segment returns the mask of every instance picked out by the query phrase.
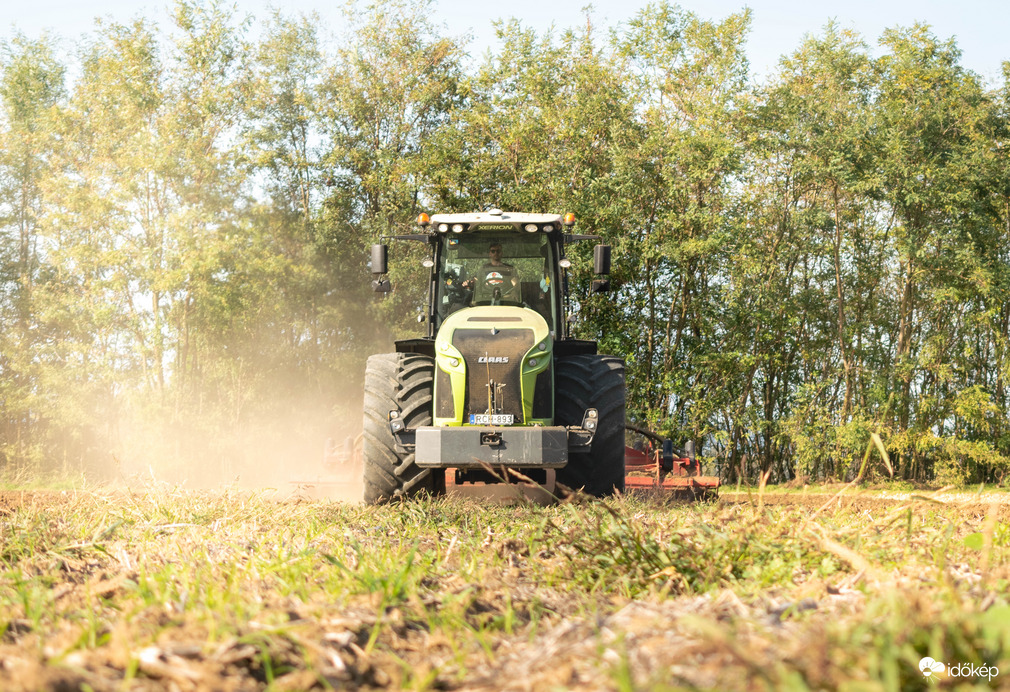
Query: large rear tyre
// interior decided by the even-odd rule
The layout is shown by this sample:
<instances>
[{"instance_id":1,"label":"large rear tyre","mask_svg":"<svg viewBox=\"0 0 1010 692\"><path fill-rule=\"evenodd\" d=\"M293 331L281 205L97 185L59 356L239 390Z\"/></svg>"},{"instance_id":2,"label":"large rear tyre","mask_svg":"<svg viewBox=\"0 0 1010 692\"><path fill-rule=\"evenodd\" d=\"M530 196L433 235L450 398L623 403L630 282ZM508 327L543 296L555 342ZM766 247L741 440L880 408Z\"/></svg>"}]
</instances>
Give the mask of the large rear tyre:
<instances>
[{"instance_id":1,"label":"large rear tyre","mask_svg":"<svg viewBox=\"0 0 1010 692\"><path fill-rule=\"evenodd\" d=\"M625 428L625 368L623 359L605 355L578 355L558 359L556 363L555 420L559 425L581 425L586 408L596 408L599 414L599 422L589 453L571 453L567 466L557 470L557 481L573 489L581 489L594 497L603 497L625 490L624 432Z\"/></svg>"},{"instance_id":2,"label":"large rear tyre","mask_svg":"<svg viewBox=\"0 0 1010 692\"><path fill-rule=\"evenodd\" d=\"M364 485L363 498L366 504L379 504L396 498L436 492L433 470L420 468L415 464L413 452L399 456L387 416L391 410L398 410L406 428L414 428L432 423L434 359L423 355L399 353L370 355L366 364L363 428L363 473Z\"/></svg>"}]
</instances>

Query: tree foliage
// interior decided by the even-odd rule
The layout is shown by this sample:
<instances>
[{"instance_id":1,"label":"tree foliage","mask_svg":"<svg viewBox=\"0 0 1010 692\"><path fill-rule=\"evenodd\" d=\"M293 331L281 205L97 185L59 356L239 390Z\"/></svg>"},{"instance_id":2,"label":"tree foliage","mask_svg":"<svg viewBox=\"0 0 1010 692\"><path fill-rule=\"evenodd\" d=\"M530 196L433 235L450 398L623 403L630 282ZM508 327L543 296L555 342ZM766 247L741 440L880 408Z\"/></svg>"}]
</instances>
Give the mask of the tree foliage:
<instances>
[{"instance_id":1,"label":"tree foliage","mask_svg":"<svg viewBox=\"0 0 1010 692\"><path fill-rule=\"evenodd\" d=\"M407 232L416 213L500 208L577 213L581 232L598 233L615 248L614 291L590 297L590 246L570 247L577 332L628 361L629 418L679 439L695 438L724 477L851 478L875 433L885 440L902 478L959 482L1002 479L1010 461L1010 236L1010 182L1007 163L1010 82L989 86L961 65L957 45L919 24L886 31L874 58L864 38L830 23L783 57L776 72L762 84L751 81L745 51L750 11L711 20L665 2L648 6L608 33L595 26L591 12L572 29L535 32L513 18L497 25L498 49L471 61L466 38L447 35L423 0L350 7L338 42L313 18L274 13L260 21L245 19L215 0L178 0L170 26L103 21L65 57L50 37L10 36L0 53L0 453L5 462L30 469L87 469L96 458L166 451L183 470L208 460L222 476L239 472L253 443L294 433L308 440L334 433L355 410L364 358L396 336L414 333L425 286L417 279L421 245L394 246L393 295L376 302L368 289L367 246L385 235Z\"/></svg>"}]
</instances>

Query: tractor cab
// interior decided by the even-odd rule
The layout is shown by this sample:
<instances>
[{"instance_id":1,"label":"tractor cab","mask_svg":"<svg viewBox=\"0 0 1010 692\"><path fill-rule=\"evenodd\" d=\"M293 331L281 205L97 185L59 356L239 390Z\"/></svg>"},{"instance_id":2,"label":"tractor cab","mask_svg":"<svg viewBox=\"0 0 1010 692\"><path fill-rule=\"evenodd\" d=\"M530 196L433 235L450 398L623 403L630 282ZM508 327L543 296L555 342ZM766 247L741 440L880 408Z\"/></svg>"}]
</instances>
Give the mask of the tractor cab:
<instances>
[{"instance_id":1,"label":"tractor cab","mask_svg":"<svg viewBox=\"0 0 1010 692\"><path fill-rule=\"evenodd\" d=\"M501 305L532 309L544 318L553 337L563 323L563 267L569 264L564 258L565 231L574 224L574 215L520 214L492 210L484 213L434 215L430 220L422 214L418 222L428 230L434 249L430 303L431 313L431 336L435 335L447 317L464 308Z\"/></svg>"},{"instance_id":2,"label":"tractor cab","mask_svg":"<svg viewBox=\"0 0 1010 692\"><path fill-rule=\"evenodd\" d=\"M553 289L559 285L557 247L546 233L520 233L504 231L491 231L481 233L453 234L439 243L436 259L433 303L434 311L434 327L436 331L448 316L463 308L499 305L530 308L540 314L548 324L550 331L555 332L561 308L556 299L558 292Z\"/></svg>"}]
</instances>

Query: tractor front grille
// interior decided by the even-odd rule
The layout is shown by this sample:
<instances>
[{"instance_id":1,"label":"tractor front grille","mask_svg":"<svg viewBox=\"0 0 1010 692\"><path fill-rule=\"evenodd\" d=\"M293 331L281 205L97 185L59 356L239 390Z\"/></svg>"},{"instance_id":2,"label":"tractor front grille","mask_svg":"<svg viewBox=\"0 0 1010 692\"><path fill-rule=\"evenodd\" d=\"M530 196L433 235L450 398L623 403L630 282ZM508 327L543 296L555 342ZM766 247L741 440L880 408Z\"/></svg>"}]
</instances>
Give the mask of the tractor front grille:
<instances>
[{"instance_id":1,"label":"tractor front grille","mask_svg":"<svg viewBox=\"0 0 1010 692\"><path fill-rule=\"evenodd\" d=\"M481 329L459 329L454 332L452 342L465 359L467 375L467 386L463 422L468 422L470 414L497 413L513 414L515 425L524 422L520 376L523 356L534 346L534 332L530 329L511 329L499 330L489 326ZM489 411L489 381L495 385L490 398L494 410Z\"/></svg>"}]
</instances>

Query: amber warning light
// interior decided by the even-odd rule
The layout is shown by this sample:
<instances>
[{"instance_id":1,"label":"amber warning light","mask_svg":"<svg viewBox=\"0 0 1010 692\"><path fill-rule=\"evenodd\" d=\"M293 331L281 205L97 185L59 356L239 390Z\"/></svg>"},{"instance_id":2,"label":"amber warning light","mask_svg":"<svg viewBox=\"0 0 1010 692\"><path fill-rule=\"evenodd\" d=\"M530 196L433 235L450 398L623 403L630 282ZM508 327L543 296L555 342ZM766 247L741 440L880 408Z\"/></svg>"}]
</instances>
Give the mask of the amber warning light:
<instances>
[{"instance_id":1,"label":"amber warning light","mask_svg":"<svg viewBox=\"0 0 1010 692\"><path fill-rule=\"evenodd\" d=\"M564 224L567 226L573 226L575 222L575 214L570 212L565 215L564 220Z\"/></svg>"},{"instance_id":2,"label":"amber warning light","mask_svg":"<svg viewBox=\"0 0 1010 692\"><path fill-rule=\"evenodd\" d=\"M429 225L430 221L429 215L425 213L422 213L418 216L417 221L418 225L425 226Z\"/></svg>"}]
</instances>

